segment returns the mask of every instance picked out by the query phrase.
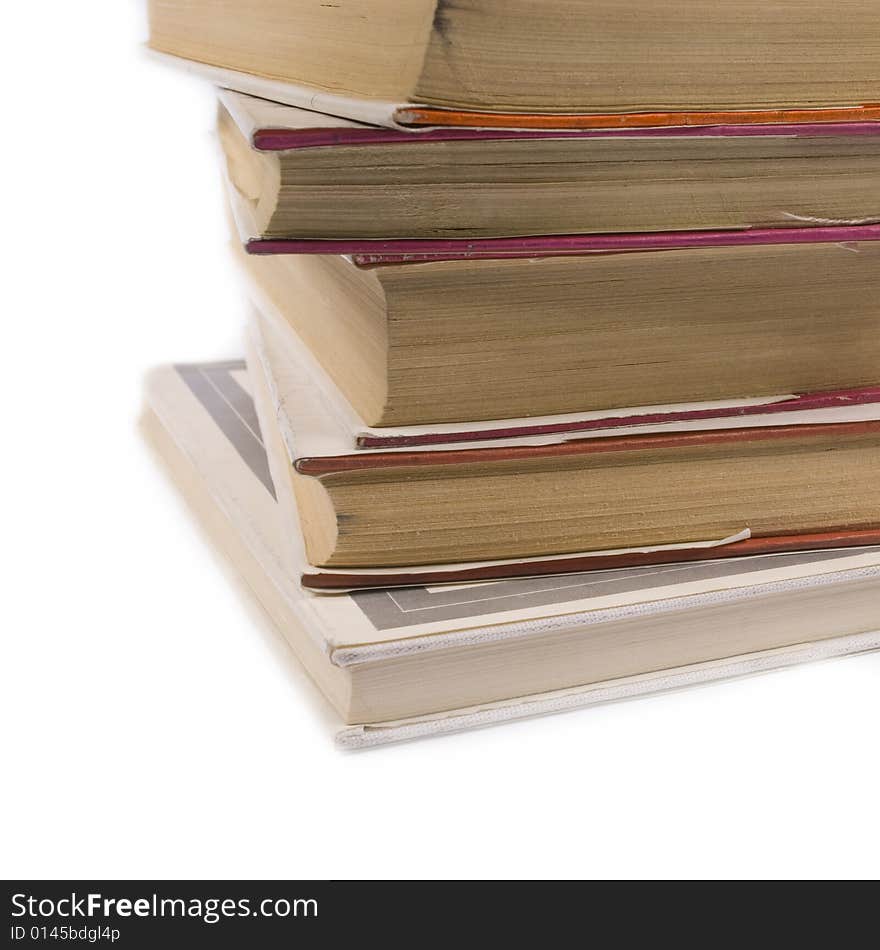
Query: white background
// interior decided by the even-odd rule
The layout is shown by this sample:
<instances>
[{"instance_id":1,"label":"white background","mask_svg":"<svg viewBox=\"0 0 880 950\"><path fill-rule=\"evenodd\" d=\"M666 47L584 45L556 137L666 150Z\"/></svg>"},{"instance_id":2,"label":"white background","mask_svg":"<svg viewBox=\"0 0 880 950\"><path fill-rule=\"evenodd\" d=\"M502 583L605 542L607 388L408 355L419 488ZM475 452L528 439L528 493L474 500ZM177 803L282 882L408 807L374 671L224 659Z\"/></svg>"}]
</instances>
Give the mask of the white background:
<instances>
[{"instance_id":1,"label":"white background","mask_svg":"<svg viewBox=\"0 0 880 950\"><path fill-rule=\"evenodd\" d=\"M17 5L3 30L3 337L3 603L2 728L4 733L0 870L5 877L799 877L878 876L878 734L880 655L853 658L697 690L353 755L334 750L326 707L285 647L204 541L135 433L142 375L154 363L236 355L244 309L231 270L211 131L213 99L196 81L147 62L138 49L146 31L139 6L115 0Z\"/></svg>"}]
</instances>

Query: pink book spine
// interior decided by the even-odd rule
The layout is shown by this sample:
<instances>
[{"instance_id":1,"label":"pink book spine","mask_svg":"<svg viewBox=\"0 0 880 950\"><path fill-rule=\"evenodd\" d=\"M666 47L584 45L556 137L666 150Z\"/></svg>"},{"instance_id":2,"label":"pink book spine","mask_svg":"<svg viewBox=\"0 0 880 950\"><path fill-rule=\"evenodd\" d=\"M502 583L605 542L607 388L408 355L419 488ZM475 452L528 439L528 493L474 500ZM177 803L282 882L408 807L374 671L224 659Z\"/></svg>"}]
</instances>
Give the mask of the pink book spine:
<instances>
[{"instance_id":1,"label":"pink book spine","mask_svg":"<svg viewBox=\"0 0 880 950\"><path fill-rule=\"evenodd\" d=\"M880 240L880 224L809 227L755 228L740 230L720 230L542 236L466 239L321 240L311 239L253 239L246 244L250 254L310 254L351 255L358 266L369 266L446 260L520 258L711 247L816 243L848 243Z\"/></svg>"}]
</instances>

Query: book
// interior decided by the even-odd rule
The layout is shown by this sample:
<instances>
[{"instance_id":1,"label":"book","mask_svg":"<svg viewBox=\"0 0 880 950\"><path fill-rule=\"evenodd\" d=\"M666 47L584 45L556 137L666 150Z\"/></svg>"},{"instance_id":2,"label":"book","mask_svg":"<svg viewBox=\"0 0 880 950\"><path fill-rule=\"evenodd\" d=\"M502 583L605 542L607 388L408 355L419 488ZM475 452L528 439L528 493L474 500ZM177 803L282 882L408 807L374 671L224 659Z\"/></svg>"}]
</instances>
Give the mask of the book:
<instances>
[{"instance_id":1,"label":"book","mask_svg":"<svg viewBox=\"0 0 880 950\"><path fill-rule=\"evenodd\" d=\"M528 426L533 435L615 426L609 415L652 416L650 407L735 400L717 410L759 412L753 402L778 403L779 411L853 399L874 398L880 363L880 310L875 303L880 267L880 226L806 230L810 241L581 253L412 260L405 254L320 254L320 241L315 254L236 254L264 311L278 314L277 325L302 339L357 413L358 442L368 446L418 444L455 436L472 440Z\"/></svg>"},{"instance_id":2,"label":"book","mask_svg":"<svg viewBox=\"0 0 880 950\"><path fill-rule=\"evenodd\" d=\"M669 425L672 431L614 436L604 432L563 442L529 444L529 439L497 446L335 453L346 438L330 402L321 399L307 364L266 319L256 318L249 356L256 404L282 506L299 513L308 563L339 572L338 586L376 585L375 569L386 573L384 584L417 582L420 564L434 583L517 574L581 570L595 557L593 569L620 564L614 557L638 555L637 564L682 557L707 557L704 548L725 545L733 557L739 542L766 544L772 550L868 543L880 530L880 499L870 474L880 459L880 422L877 402L824 410L826 423L706 429L706 420ZM332 578L305 582L333 586Z\"/></svg>"},{"instance_id":3,"label":"book","mask_svg":"<svg viewBox=\"0 0 880 950\"><path fill-rule=\"evenodd\" d=\"M248 240L301 239L413 239L458 241L495 237L668 232L872 224L880 222L880 122L796 126L596 132L480 131L445 130L421 135L395 134L234 93L221 93L218 126L238 221Z\"/></svg>"},{"instance_id":4,"label":"book","mask_svg":"<svg viewBox=\"0 0 880 950\"><path fill-rule=\"evenodd\" d=\"M221 90L228 90L326 115L349 119L359 124L417 134L438 130L572 131L595 130L673 129L711 127L724 130L734 127L772 125L874 122L880 120L880 103L830 107L717 110L688 110L612 113L518 113L453 109L398 103L372 98L346 96L287 81L281 81L182 58L153 48L146 51L152 60L209 82Z\"/></svg>"},{"instance_id":5,"label":"book","mask_svg":"<svg viewBox=\"0 0 880 950\"><path fill-rule=\"evenodd\" d=\"M359 296L323 278L314 282L306 279L316 261L342 273L357 265L353 258L292 256L283 259L245 256L235 243L232 249L245 268L245 289L264 323L272 329L266 347L277 355L274 372L285 362L297 368L277 394L296 420L290 426L298 430L300 451L307 455L342 455L361 450L532 444L542 444L596 436L652 433L732 427L852 421L877 417L880 387L876 384L838 390L773 394L674 404L633 405L614 409L483 419L482 406L473 405L472 421L393 424L387 411L371 426L368 383L380 377L375 368L382 360L350 312ZM432 349L427 349L419 372L430 377L437 404L430 415L436 419L453 415L438 403L447 398L458 399L458 389L449 386L443 374L455 372L454 361L445 358L439 371L432 374ZM833 372L843 374L868 351L867 379L875 379L877 361L870 344L874 331L843 343L851 348L834 363L828 358L821 361ZM589 374L569 385L580 405L587 405L597 368L589 362ZM820 345L825 358L838 353L845 321L841 318ZM535 368L544 374L549 388L561 370L558 360ZM290 262L290 284L276 281L272 267ZM540 340L532 359L536 362L549 343L537 327L534 335ZM763 316L768 322L781 318L778 297L768 294L777 308ZM401 393L408 399L422 378L415 372L408 388ZM333 422L312 430L307 418L325 418ZM681 375L699 374L700 369L681 361ZM505 342L505 360L509 360L515 341ZM847 293L842 289L836 304L840 313ZM628 346L628 357L634 364L637 348ZM485 366L485 374L501 371L490 363ZM518 326L519 333L528 334L524 317ZM835 245L835 261L847 250ZM423 264L413 270L431 272L433 268ZM424 331L436 335L436 321ZM624 338L627 325L619 324L618 333ZM525 409L533 414L538 398ZM735 366L731 377L746 371ZM820 279L831 269L828 259ZM529 387L528 374L518 384ZM815 290L817 285L804 276L805 282ZM479 287L475 285L472 300L479 296ZM512 409L513 401L504 401L506 410ZM683 338L680 344L685 349L690 342ZM727 349L718 358L730 357Z\"/></svg>"},{"instance_id":6,"label":"book","mask_svg":"<svg viewBox=\"0 0 880 950\"><path fill-rule=\"evenodd\" d=\"M758 0L693 0L687 3L652 0L543 0L478 0L465 4L434 0L357 0L330 4L309 0L225 0L221 16L212 0L149 0L150 44L154 49L232 73L230 83L342 115L383 117L404 123L447 121L448 114L472 125L501 114L506 124L556 114L593 117L631 114L657 123L656 114L681 113L818 111L880 102L875 64L880 56L880 26L872 0L850 0L831 14L822 0L788 0L781 8Z\"/></svg>"},{"instance_id":7,"label":"book","mask_svg":"<svg viewBox=\"0 0 880 950\"><path fill-rule=\"evenodd\" d=\"M288 572L287 541L242 360L158 369L148 380L145 431L170 468L176 482L215 542L226 552L346 726L337 734L343 748L359 748L497 723L787 666L794 663L880 648L880 547L755 557L535 580L511 580L456 589L377 590L323 596L303 590Z\"/></svg>"}]
</instances>

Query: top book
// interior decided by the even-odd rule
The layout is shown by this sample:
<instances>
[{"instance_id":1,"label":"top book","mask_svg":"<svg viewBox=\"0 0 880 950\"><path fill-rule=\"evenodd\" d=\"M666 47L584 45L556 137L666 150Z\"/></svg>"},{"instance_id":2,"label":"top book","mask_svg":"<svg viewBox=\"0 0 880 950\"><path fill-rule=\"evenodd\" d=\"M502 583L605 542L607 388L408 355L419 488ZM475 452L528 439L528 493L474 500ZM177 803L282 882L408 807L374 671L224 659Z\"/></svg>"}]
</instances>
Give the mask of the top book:
<instances>
[{"instance_id":1,"label":"top book","mask_svg":"<svg viewBox=\"0 0 880 950\"><path fill-rule=\"evenodd\" d=\"M152 46L155 50L281 85L304 87L317 95L315 108L329 112L324 95L337 99L336 113L376 121L369 103L389 105L389 117L400 124L489 124L509 113L511 125L540 124L541 114L639 114L650 124L693 121L659 116L662 112L778 110L815 110L880 104L880 5L874 0L780 0L515 0L336 0L149 0Z\"/></svg>"}]
</instances>

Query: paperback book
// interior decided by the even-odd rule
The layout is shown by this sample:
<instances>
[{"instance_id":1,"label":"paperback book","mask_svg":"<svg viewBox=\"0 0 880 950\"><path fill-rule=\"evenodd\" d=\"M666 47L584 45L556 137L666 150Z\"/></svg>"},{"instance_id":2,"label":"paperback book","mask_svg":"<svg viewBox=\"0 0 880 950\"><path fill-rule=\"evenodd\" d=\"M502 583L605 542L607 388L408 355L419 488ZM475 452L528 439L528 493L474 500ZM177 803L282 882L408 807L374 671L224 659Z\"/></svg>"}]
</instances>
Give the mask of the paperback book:
<instances>
[{"instance_id":1,"label":"paperback book","mask_svg":"<svg viewBox=\"0 0 880 950\"><path fill-rule=\"evenodd\" d=\"M880 57L880 24L872 0L850 0L832 11L820 0L787 0L783 8L758 0L692 0L686 4L669 0L541 0L478 0L464 4L433 0L363 0L328 3L304 0L225 0L221 17L212 0L149 0L150 42L153 49L178 57L216 83L291 104L374 123L412 127L431 125L566 127L708 123L733 120L774 121L865 113L877 115L878 92L875 65Z\"/></svg>"},{"instance_id":2,"label":"paperback book","mask_svg":"<svg viewBox=\"0 0 880 950\"><path fill-rule=\"evenodd\" d=\"M419 135L397 134L227 91L220 94L219 133L231 181L238 194L237 215L249 237L261 241L290 239L459 241L523 236L654 233L687 232L870 224L880 222L879 122L789 124L608 132L440 131Z\"/></svg>"}]
</instances>

